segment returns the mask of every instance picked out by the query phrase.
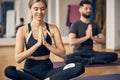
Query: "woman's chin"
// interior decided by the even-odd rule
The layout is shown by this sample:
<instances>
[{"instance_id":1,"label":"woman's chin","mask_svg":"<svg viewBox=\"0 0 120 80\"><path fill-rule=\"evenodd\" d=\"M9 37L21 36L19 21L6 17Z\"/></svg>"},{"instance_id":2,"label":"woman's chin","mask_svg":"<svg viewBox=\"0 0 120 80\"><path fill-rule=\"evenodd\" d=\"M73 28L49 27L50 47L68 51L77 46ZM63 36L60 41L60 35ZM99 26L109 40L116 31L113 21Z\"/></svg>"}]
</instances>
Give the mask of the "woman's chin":
<instances>
[{"instance_id":1,"label":"woman's chin","mask_svg":"<svg viewBox=\"0 0 120 80\"><path fill-rule=\"evenodd\" d=\"M43 21L43 18L37 18L38 21Z\"/></svg>"}]
</instances>

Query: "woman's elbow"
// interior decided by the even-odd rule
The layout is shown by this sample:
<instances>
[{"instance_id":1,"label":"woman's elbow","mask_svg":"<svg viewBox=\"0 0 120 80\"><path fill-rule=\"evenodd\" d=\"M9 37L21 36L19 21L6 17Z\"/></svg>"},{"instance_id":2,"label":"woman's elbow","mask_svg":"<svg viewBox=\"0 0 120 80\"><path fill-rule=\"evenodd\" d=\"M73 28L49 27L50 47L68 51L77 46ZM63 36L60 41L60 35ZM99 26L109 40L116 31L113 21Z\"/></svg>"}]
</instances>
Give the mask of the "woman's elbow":
<instances>
[{"instance_id":1,"label":"woman's elbow","mask_svg":"<svg viewBox=\"0 0 120 80\"><path fill-rule=\"evenodd\" d=\"M15 59L18 64L22 63L21 62L21 61L17 56Z\"/></svg>"},{"instance_id":2,"label":"woman's elbow","mask_svg":"<svg viewBox=\"0 0 120 80\"><path fill-rule=\"evenodd\" d=\"M16 61L19 65L21 63L20 60L16 59Z\"/></svg>"},{"instance_id":3,"label":"woman's elbow","mask_svg":"<svg viewBox=\"0 0 120 80\"><path fill-rule=\"evenodd\" d=\"M66 55L66 50L64 50L66 49L62 50L62 56L60 56L64 59Z\"/></svg>"},{"instance_id":4,"label":"woman's elbow","mask_svg":"<svg viewBox=\"0 0 120 80\"><path fill-rule=\"evenodd\" d=\"M66 54L66 50L64 49L63 49L59 52L65 55Z\"/></svg>"},{"instance_id":5,"label":"woman's elbow","mask_svg":"<svg viewBox=\"0 0 120 80\"><path fill-rule=\"evenodd\" d=\"M63 52L64 56L66 54L66 50L64 48Z\"/></svg>"}]
</instances>

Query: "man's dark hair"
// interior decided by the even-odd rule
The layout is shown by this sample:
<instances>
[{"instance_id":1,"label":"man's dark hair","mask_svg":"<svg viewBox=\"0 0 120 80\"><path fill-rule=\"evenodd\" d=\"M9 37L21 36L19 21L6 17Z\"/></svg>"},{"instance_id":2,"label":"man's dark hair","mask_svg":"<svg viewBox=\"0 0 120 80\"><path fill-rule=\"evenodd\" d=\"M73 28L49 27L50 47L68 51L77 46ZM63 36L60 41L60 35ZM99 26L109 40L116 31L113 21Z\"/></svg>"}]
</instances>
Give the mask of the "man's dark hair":
<instances>
[{"instance_id":1,"label":"man's dark hair","mask_svg":"<svg viewBox=\"0 0 120 80\"><path fill-rule=\"evenodd\" d=\"M92 5L91 1L87 0L82 0L79 4L80 8L81 7L85 4L88 4L92 6Z\"/></svg>"},{"instance_id":2,"label":"man's dark hair","mask_svg":"<svg viewBox=\"0 0 120 80\"><path fill-rule=\"evenodd\" d=\"M24 18L20 18L20 21L23 22L24 22Z\"/></svg>"}]
</instances>

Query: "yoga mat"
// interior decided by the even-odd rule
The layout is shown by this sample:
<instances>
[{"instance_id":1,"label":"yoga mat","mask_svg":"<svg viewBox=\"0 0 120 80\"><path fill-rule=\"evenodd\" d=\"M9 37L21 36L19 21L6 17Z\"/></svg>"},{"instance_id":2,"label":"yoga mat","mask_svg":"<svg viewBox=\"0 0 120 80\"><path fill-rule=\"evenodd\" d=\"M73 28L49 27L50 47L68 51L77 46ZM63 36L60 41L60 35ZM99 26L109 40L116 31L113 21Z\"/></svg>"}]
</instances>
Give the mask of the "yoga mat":
<instances>
[{"instance_id":1,"label":"yoga mat","mask_svg":"<svg viewBox=\"0 0 120 80\"><path fill-rule=\"evenodd\" d=\"M110 74L108 75L104 75L94 76L82 77L78 77L71 79L74 80L120 80L120 74ZM7 80L12 80L8 78L7 78Z\"/></svg>"},{"instance_id":2,"label":"yoga mat","mask_svg":"<svg viewBox=\"0 0 120 80\"><path fill-rule=\"evenodd\" d=\"M82 77L77 77L71 80L120 80L120 74L110 74L108 75L104 75L94 76Z\"/></svg>"},{"instance_id":3,"label":"yoga mat","mask_svg":"<svg viewBox=\"0 0 120 80\"><path fill-rule=\"evenodd\" d=\"M98 64L86 65L86 67L95 67L108 66L113 66L120 65L120 58L114 62L107 64ZM53 62L53 64L54 68L62 66L66 65L65 64L64 62Z\"/></svg>"}]
</instances>

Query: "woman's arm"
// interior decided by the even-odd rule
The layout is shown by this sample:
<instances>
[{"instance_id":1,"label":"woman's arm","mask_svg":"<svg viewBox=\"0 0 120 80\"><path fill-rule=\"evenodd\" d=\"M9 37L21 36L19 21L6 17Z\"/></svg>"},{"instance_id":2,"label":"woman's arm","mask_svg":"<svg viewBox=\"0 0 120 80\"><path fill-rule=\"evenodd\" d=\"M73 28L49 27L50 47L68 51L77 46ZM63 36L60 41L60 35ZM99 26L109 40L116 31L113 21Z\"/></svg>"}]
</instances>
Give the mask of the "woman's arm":
<instances>
[{"instance_id":1,"label":"woman's arm","mask_svg":"<svg viewBox=\"0 0 120 80\"><path fill-rule=\"evenodd\" d=\"M16 62L20 63L27 58L32 55L35 50L39 47L38 43L37 43L29 49L25 51L24 50L25 36L26 32L25 34L25 27L24 29L25 25L24 27L20 27L17 32L16 36L16 40L15 51L15 56Z\"/></svg>"},{"instance_id":2,"label":"woman's arm","mask_svg":"<svg viewBox=\"0 0 120 80\"><path fill-rule=\"evenodd\" d=\"M43 43L48 49L56 55L64 59L66 51L65 50L61 37L60 33L57 27L58 26L52 25L51 24L52 30L51 28L51 33L53 33L53 38L55 46L51 45L47 43L46 42L44 37Z\"/></svg>"}]
</instances>

